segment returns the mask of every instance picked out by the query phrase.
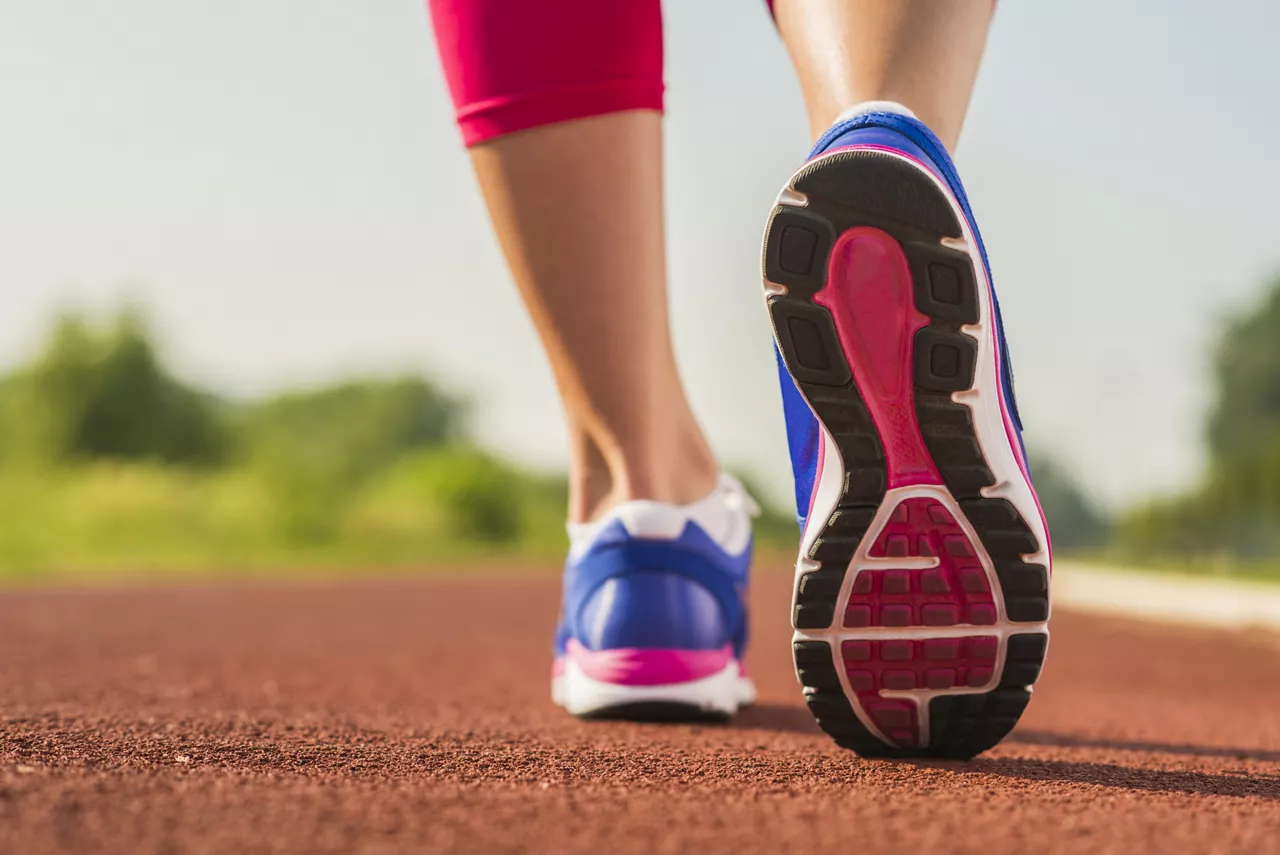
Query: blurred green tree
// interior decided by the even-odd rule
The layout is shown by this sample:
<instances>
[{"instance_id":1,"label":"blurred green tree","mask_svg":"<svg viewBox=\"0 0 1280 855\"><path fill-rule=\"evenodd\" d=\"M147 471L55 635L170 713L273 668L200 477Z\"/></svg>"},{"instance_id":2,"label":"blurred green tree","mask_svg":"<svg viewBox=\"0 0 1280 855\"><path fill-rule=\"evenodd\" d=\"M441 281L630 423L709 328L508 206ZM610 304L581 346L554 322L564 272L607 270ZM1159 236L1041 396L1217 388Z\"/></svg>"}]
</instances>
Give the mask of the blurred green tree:
<instances>
[{"instance_id":1,"label":"blurred green tree","mask_svg":"<svg viewBox=\"0 0 1280 855\"><path fill-rule=\"evenodd\" d=\"M5 456L53 463L95 458L148 459L169 463L204 464L218 461L227 449L229 438L221 419L221 407L214 398L173 378L158 358L144 319L135 311L123 311L108 323L95 326L77 313L67 313L58 318L42 353L0 384L0 428Z\"/></svg>"},{"instance_id":2,"label":"blurred green tree","mask_svg":"<svg viewBox=\"0 0 1280 855\"><path fill-rule=\"evenodd\" d=\"M1280 275L1270 285L1262 302L1255 309L1232 320L1221 337L1214 358L1216 400L1208 421L1207 437L1210 452L1215 460L1225 462L1249 458L1267 449L1280 445Z\"/></svg>"},{"instance_id":3,"label":"blurred green tree","mask_svg":"<svg viewBox=\"0 0 1280 855\"><path fill-rule=\"evenodd\" d=\"M1109 521L1089 496L1082 491L1073 476L1054 459L1044 455L1032 454L1029 465L1043 512L1049 525L1053 547L1064 549L1080 549L1100 546L1107 540Z\"/></svg>"},{"instance_id":4,"label":"blurred green tree","mask_svg":"<svg viewBox=\"0 0 1280 855\"><path fill-rule=\"evenodd\" d=\"M418 376L385 380L365 379L280 395L249 406L239 416L236 426L241 460L267 477L277 498L276 507L281 528L293 539L312 541L334 536L346 503L363 481L412 451L443 445L462 436L465 406Z\"/></svg>"},{"instance_id":5,"label":"blurred green tree","mask_svg":"<svg viewBox=\"0 0 1280 855\"><path fill-rule=\"evenodd\" d=\"M308 470L325 479L348 483L356 482L410 451L440 445L461 437L465 412L462 404L419 376L400 378L355 380L269 398L245 409L240 426L242 453L252 462L294 470Z\"/></svg>"},{"instance_id":6,"label":"blurred green tree","mask_svg":"<svg viewBox=\"0 0 1280 855\"><path fill-rule=\"evenodd\" d=\"M526 509L531 500L546 500L536 493L539 485L525 474L472 446L450 446L410 453L373 479L357 498L348 524L372 532L381 532L389 538L404 532L422 531L435 540L500 546L517 541L524 534ZM556 501L557 527L564 506Z\"/></svg>"},{"instance_id":7,"label":"blurred green tree","mask_svg":"<svg viewBox=\"0 0 1280 855\"><path fill-rule=\"evenodd\" d=\"M1207 476L1200 486L1180 496L1162 498L1129 511L1117 524L1115 543L1119 551L1131 558L1193 558L1200 556L1272 559L1280 555L1280 276L1272 280L1258 305L1228 322L1215 349L1213 364L1215 399L1207 421L1205 436L1208 453Z\"/></svg>"}]
</instances>

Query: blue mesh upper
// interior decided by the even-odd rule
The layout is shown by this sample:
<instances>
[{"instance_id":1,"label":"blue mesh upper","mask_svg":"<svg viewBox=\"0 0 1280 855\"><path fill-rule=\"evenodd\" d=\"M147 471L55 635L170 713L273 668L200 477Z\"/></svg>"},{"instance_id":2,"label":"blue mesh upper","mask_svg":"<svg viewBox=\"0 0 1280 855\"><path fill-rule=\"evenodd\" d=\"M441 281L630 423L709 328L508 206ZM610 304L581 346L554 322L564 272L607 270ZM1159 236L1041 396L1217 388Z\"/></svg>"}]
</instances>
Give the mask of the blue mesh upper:
<instances>
[{"instance_id":1,"label":"blue mesh upper","mask_svg":"<svg viewBox=\"0 0 1280 855\"><path fill-rule=\"evenodd\" d=\"M588 649L647 648L695 650L717 649L731 643L740 658L747 640L747 620L743 599L747 586L752 549L749 544L741 555L730 556L695 523L689 522L677 540L634 538L619 521L613 521L602 531L585 554L569 562L565 569L563 609L555 643L555 655L563 655L566 640L571 637Z\"/></svg>"}]
</instances>

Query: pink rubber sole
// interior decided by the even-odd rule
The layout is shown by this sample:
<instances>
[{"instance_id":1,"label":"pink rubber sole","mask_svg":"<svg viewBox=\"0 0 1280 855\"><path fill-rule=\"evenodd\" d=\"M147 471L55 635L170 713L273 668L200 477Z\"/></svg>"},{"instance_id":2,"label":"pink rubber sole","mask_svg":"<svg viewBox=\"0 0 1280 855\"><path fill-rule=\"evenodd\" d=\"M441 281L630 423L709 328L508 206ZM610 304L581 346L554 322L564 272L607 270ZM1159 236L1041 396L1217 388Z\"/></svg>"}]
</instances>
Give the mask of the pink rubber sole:
<instances>
[{"instance_id":1,"label":"pink rubber sole","mask_svg":"<svg viewBox=\"0 0 1280 855\"><path fill-rule=\"evenodd\" d=\"M925 485L945 486L924 442L916 414L912 373L914 337L930 320L916 308L910 264L898 240L878 228L858 226L843 233L832 248L826 287L814 296L814 302L829 310L852 373L884 446L888 490ZM941 500L921 497L898 501L878 530L869 530L864 539L872 543L865 562L851 566L854 579L842 620L845 629L975 626L995 625L999 611L976 545ZM999 640L994 636L917 639L849 640L842 642L839 656L852 691L877 729L900 746L915 747L921 744L917 701L885 693L987 687L993 680Z\"/></svg>"},{"instance_id":2,"label":"pink rubber sole","mask_svg":"<svg viewBox=\"0 0 1280 855\"><path fill-rule=\"evenodd\" d=\"M930 320L916 309L912 294L913 284L909 263L898 241L881 229L860 227L847 230L836 242L831 252L828 286L815 295L813 301L829 310L856 382L884 444L890 489L915 484L943 484L940 476L924 444L915 413L911 367L914 335Z\"/></svg>"}]
</instances>

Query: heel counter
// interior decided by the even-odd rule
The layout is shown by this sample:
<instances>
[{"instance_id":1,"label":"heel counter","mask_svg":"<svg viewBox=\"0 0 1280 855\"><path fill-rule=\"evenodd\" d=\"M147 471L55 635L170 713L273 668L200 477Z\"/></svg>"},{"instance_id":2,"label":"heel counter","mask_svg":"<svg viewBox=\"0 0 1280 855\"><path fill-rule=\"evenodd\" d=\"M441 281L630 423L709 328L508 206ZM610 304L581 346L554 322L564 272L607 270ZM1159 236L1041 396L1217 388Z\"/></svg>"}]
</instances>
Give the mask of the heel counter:
<instances>
[{"instance_id":1,"label":"heel counter","mask_svg":"<svg viewBox=\"0 0 1280 855\"><path fill-rule=\"evenodd\" d=\"M631 573L606 580L586 597L576 615L569 616L574 637L589 651L625 648L703 650L717 649L731 642L734 631L732 616L726 615L716 597L702 585L681 575L659 571Z\"/></svg>"}]
</instances>

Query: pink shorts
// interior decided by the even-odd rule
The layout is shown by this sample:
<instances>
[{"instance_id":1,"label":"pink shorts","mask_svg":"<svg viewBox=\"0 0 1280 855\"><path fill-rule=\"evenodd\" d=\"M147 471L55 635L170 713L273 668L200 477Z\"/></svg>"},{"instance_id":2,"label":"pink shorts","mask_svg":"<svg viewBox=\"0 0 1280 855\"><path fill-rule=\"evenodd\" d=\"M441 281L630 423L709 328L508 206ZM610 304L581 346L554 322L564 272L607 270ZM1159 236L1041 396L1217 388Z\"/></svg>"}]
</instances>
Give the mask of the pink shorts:
<instances>
[{"instance_id":1,"label":"pink shorts","mask_svg":"<svg viewBox=\"0 0 1280 855\"><path fill-rule=\"evenodd\" d=\"M428 0L441 60L455 106L457 120L467 145L473 145L502 135L550 123L624 110L643 109L661 111L663 104L663 38L660 0Z\"/></svg>"},{"instance_id":2,"label":"pink shorts","mask_svg":"<svg viewBox=\"0 0 1280 855\"><path fill-rule=\"evenodd\" d=\"M632 109L663 109L663 42L660 0L428 0L439 50L465 143L473 145L501 135L555 122Z\"/></svg>"}]
</instances>

